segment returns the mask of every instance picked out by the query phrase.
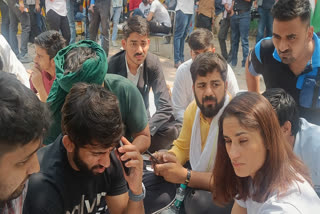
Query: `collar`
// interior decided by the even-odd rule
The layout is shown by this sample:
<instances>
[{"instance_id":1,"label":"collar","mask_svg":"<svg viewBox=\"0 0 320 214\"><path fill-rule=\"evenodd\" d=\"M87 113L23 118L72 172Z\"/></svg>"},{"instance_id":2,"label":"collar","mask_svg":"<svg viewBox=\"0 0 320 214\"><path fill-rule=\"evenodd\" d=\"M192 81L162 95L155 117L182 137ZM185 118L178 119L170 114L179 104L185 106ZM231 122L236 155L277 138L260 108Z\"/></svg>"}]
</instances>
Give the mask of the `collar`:
<instances>
[{"instance_id":1,"label":"collar","mask_svg":"<svg viewBox=\"0 0 320 214\"><path fill-rule=\"evenodd\" d=\"M127 78L132 82L133 82L134 85L137 85L141 71L143 70L143 63L138 66L140 67L138 67L136 75L133 75L130 71L129 67L128 66L126 55L126 52L125 55L125 61L127 73Z\"/></svg>"}]
</instances>

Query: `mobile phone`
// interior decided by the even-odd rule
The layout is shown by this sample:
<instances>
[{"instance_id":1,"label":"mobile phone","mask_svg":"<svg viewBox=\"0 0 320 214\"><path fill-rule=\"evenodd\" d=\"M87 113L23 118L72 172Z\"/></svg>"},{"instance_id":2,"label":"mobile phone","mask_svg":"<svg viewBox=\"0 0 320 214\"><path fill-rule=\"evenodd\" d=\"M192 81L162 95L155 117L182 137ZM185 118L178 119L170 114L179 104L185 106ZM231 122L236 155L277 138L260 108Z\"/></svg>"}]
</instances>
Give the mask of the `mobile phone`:
<instances>
[{"instance_id":1,"label":"mobile phone","mask_svg":"<svg viewBox=\"0 0 320 214\"><path fill-rule=\"evenodd\" d=\"M152 153L147 150L146 152L151 158L152 162L157 163L155 164L160 164L161 163L157 158L152 155Z\"/></svg>"},{"instance_id":2,"label":"mobile phone","mask_svg":"<svg viewBox=\"0 0 320 214\"><path fill-rule=\"evenodd\" d=\"M128 177L130 174L130 168L125 166L125 162L126 164L129 160L129 159L124 161L120 160L124 169L125 172ZM119 143L118 148L123 146L124 145L120 139ZM120 153L118 149L117 150L121 158L121 156L125 153Z\"/></svg>"}]
</instances>

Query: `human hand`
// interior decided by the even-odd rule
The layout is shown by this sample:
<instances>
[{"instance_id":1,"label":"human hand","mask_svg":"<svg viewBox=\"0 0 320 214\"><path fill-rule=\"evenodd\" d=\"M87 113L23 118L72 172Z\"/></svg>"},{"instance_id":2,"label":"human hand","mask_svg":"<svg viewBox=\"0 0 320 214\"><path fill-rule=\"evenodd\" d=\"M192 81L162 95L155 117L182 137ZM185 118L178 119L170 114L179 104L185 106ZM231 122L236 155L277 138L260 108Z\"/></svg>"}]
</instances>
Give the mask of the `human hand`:
<instances>
[{"instance_id":1,"label":"human hand","mask_svg":"<svg viewBox=\"0 0 320 214\"><path fill-rule=\"evenodd\" d=\"M156 152L152 155L161 163L169 163L167 162L177 163L177 160L175 155L171 153L164 151L159 151L161 152Z\"/></svg>"},{"instance_id":2,"label":"human hand","mask_svg":"<svg viewBox=\"0 0 320 214\"><path fill-rule=\"evenodd\" d=\"M31 81L34 87L38 92L44 88L43 82L42 79L42 74L40 70L35 66L33 66L31 74Z\"/></svg>"},{"instance_id":3,"label":"human hand","mask_svg":"<svg viewBox=\"0 0 320 214\"><path fill-rule=\"evenodd\" d=\"M40 6L41 5L37 4L35 6L36 11L39 12L40 12Z\"/></svg>"},{"instance_id":4,"label":"human hand","mask_svg":"<svg viewBox=\"0 0 320 214\"><path fill-rule=\"evenodd\" d=\"M167 182L180 184L185 182L187 175L187 169L183 167L180 163L176 162L166 162L168 163L156 164L154 166L154 171L156 175L161 176L167 181Z\"/></svg>"},{"instance_id":5,"label":"human hand","mask_svg":"<svg viewBox=\"0 0 320 214\"><path fill-rule=\"evenodd\" d=\"M24 2L23 1L19 1L19 9L21 13L23 13L25 9L24 4Z\"/></svg>"},{"instance_id":6,"label":"human hand","mask_svg":"<svg viewBox=\"0 0 320 214\"><path fill-rule=\"evenodd\" d=\"M117 156L120 161L124 161L128 160L125 164L126 167L130 168L130 174L127 176L123 168L123 173L125 178L132 193L137 195L141 194L142 190L142 185L143 163L143 159L137 147L129 142L125 137L122 137L121 140L122 141L124 145L118 148L117 155ZM119 153L121 153L121 157L120 155Z\"/></svg>"},{"instance_id":7,"label":"human hand","mask_svg":"<svg viewBox=\"0 0 320 214\"><path fill-rule=\"evenodd\" d=\"M94 12L94 4L91 4L89 8L88 9L93 15Z\"/></svg>"}]
</instances>

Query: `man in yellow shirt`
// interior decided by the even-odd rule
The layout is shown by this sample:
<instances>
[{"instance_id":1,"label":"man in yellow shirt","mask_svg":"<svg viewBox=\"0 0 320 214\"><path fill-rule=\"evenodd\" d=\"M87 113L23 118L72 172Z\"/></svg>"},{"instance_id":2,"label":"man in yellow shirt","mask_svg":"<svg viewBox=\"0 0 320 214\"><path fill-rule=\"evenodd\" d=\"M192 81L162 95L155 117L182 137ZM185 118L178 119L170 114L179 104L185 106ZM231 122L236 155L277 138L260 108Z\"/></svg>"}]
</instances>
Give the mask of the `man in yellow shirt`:
<instances>
[{"instance_id":1,"label":"man in yellow shirt","mask_svg":"<svg viewBox=\"0 0 320 214\"><path fill-rule=\"evenodd\" d=\"M210 52L206 52L199 55L192 64L190 69L193 82L193 88L195 99L187 108L184 115L182 130L177 140L174 141L172 149L167 152L159 152L154 155L162 164L154 164L154 170L156 175L163 176L166 181L179 184L186 184L189 188L184 201L185 213L231 213L231 206L224 208L217 207L213 204L210 190L212 183L212 171L216 153L218 133L218 124L219 118L230 99L227 93L227 83L226 79L227 71L227 64L223 57L217 54ZM183 167L189 160L192 170Z\"/></svg>"}]
</instances>

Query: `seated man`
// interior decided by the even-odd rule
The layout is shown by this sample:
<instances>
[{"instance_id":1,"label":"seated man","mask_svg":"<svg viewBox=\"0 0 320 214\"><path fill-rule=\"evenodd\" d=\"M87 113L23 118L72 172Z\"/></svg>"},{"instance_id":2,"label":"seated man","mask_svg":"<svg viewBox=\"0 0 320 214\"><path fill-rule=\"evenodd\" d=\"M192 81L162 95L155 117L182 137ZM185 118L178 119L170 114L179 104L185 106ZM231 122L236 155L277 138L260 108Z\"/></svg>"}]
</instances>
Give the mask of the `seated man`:
<instances>
[{"instance_id":1,"label":"seated man","mask_svg":"<svg viewBox=\"0 0 320 214\"><path fill-rule=\"evenodd\" d=\"M144 17L142 18L147 18L148 15L150 11L150 3L149 5L148 0L141 0L143 1L139 4L139 8L134 9L133 13L130 14L130 18L132 16L138 15Z\"/></svg>"},{"instance_id":2,"label":"seated man","mask_svg":"<svg viewBox=\"0 0 320 214\"><path fill-rule=\"evenodd\" d=\"M178 127L181 124L177 124L173 117L172 106L164 75L158 57L148 52L150 42L149 37L149 30L148 25L145 19L139 16L134 16L129 19L126 26L124 28L124 38L122 41L123 50L110 58L108 73L113 73L121 75L129 79L139 90L144 100L145 108L149 111L149 92L152 87L154 95L154 101L156 108L156 112L149 120L150 132L152 137L151 140L151 146L149 150L153 152L160 149L167 149L171 146L173 141L178 137Z\"/></svg>"},{"instance_id":3,"label":"seated man","mask_svg":"<svg viewBox=\"0 0 320 214\"><path fill-rule=\"evenodd\" d=\"M44 144L49 144L53 142L61 132L61 109L66 96L73 84L80 82L92 83L102 85L117 96L119 103L122 120L125 128L125 135L132 143L138 147L140 152L144 152L150 146L150 135L147 117L142 98L137 88L128 80L118 75L106 74L108 68L106 55L102 48L96 43L92 41L82 41L75 44L70 45L58 52L55 58L56 70L56 79L54 82L47 101L50 107L54 120L47 138Z\"/></svg>"},{"instance_id":4,"label":"seated man","mask_svg":"<svg viewBox=\"0 0 320 214\"><path fill-rule=\"evenodd\" d=\"M315 190L320 198L320 156L319 158L320 150L320 144L319 140L320 132L320 127L316 125L309 123L303 118L299 118L299 114L297 106L292 96L291 96L282 89L278 88L273 88L265 91L262 95L266 97L269 101L273 107L277 114L282 131L288 142L292 146L293 150L298 157L302 160L309 169L309 170Z\"/></svg>"},{"instance_id":5,"label":"seated man","mask_svg":"<svg viewBox=\"0 0 320 214\"><path fill-rule=\"evenodd\" d=\"M149 13L146 19L147 19L148 22L150 27L150 32L153 33L161 33L168 34L170 31L172 26L171 25L171 20L169 14L167 10L159 1L160 0L148 0L150 6L151 4Z\"/></svg>"},{"instance_id":6,"label":"seated man","mask_svg":"<svg viewBox=\"0 0 320 214\"><path fill-rule=\"evenodd\" d=\"M21 62L18 59L15 54L12 50L9 44L3 35L0 34L0 59L2 63L1 69L2 71L12 73L16 75L19 81L20 80L26 87L30 88L28 73L27 73L25 68Z\"/></svg>"},{"instance_id":7,"label":"seated man","mask_svg":"<svg viewBox=\"0 0 320 214\"><path fill-rule=\"evenodd\" d=\"M34 40L35 48L36 55L34 59L34 65L32 69L27 72L31 73L30 80L30 84L31 88L35 93L39 93L40 100L43 102L46 102L49 93L56 75L55 72L55 65L54 58L58 51L66 46L66 41L60 33L56 31L50 30L52 31L46 31L37 36Z\"/></svg>"},{"instance_id":8,"label":"seated man","mask_svg":"<svg viewBox=\"0 0 320 214\"><path fill-rule=\"evenodd\" d=\"M111 213L144 213L143 202L145 195L145 189L142 183L143 160L137 147L128 142L122 135L123 129L118 101L114 94L100 86L94 84L78 83L73 86L66 98L62 111L62 134L50 145L39 150L38 155L41 171L31 177L23 211L24 214L31 213L61 214L70 213L103 213L107 210ZM124 169L119 160L126 161L125 166L130 168L129 174L124 174ZM121 140L124 145L117 149Z\"/></svg>"},{"instance_id":9,"label":"seated man","mask_svg":"<svg viewBox=\"0 0 320 214\"><path fill-rule=\"evenodd\" d=\"M23 201L25 196L25 191L30 175L39 171L39 163L37 158L36 151L41 147L42 143L43 137L49 126L48 110L45 104L40 102L36 95L29 89L19 82L15 76L6 72L0 71L0 129L2 130L0 136L0 213L21 213Z\"/></svg>"},{"instance_id":10,"label":"seated man","mask_svg":"<svg viewBox=\"0 0 320 214\"><path fill-rule=\"evenodd\" d=\"M192 64L190 69L193 82L192 88L195 95L195 101L190 104L185 112L182 129L178 139L174 141L172 149L167 152L159 152L155 153L155 157L162 163L154 165L155 174L164 177L165 180L172 183L184 184L189 187L184 202L185 213L192 213L202 214L211 213L230 213L232 204L224 208L218 207L213 204L210 190L212 182L211 177L216 154L218 133L219 126L218 125L219 118L231 98L227 93L228 82L226 81L227 71L227 64L223 57L217 54L210 52L206 52L199 55ZM190 160L191 170L183 167Z\"/></svg>"},{"instance_id":11,"label":"seated man","mask_svg":"<svg viewBox=\"0 0 320 214\"><path fill-rule=\"evenodd\" d=\"M192 88L192 84L193 84L190 71L190 68L193 61L199 53L210 52L215 52L214 43L214 38L212 32L203 28L199 28L201 29L197 29L191 33L188 42L189 46L191 50L191 59L181 64L177 70L173 88L172 95L172 100L174 112L175 119L182 122L184 113L189 104L194 100L194 94ZM228 92L232 95L230 96L235 96L239 89L237 81L233 71L231 67L227 64L227 72Z\"/></svg>"}]
</instances>

